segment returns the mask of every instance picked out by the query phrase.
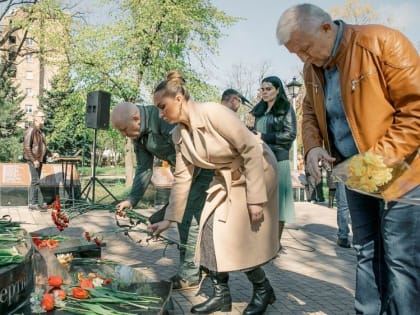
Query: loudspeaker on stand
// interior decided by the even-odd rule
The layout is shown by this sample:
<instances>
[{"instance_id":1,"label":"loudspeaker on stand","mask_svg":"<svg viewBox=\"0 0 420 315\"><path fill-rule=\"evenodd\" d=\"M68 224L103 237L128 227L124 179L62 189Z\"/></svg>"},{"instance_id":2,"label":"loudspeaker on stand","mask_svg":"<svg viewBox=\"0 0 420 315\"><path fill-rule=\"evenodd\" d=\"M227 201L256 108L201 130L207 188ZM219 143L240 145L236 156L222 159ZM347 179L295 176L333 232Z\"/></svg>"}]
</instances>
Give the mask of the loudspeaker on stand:
<instances>
[{"instance_id":1,"label":"loudspeaker on stand","mask_svg":"<svg viewBox=\"0 0 420 315\"><path fill-rule=\"evenodd\" d=\"M87 128L100 129L108 129L109 125L110 109L110 104L111 94L107 92L103 91L92 91L87 94L86 115L86 124Z\"/></svg>"}]
</instances>

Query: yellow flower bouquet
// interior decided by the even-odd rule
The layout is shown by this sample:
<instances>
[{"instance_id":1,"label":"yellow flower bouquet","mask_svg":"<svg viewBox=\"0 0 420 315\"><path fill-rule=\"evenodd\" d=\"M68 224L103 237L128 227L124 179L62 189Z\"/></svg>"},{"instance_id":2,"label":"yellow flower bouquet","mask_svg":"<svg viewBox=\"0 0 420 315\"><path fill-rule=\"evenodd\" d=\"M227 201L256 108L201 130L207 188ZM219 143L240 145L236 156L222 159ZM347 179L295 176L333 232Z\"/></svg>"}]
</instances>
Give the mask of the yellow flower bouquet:
<instances>
[{"instance_id":1,"label":"yellow flower bouquet","mask_svg":"<svg viewBox=\"0 0 420 315\"><path fill-rule=\"evenodd\" d=\"M347 179L345 183L348 187L364 191L370 193L375 193L380 192L380 188L387 184L393 177L393 168L386 166L382 157L372 152L365 152L367 153L357 155L349 159L347 166Z\"/></svg>"},{"instance_id":2,"label":"yellow flower bouquet","mask_svg":"<svg viewBox=\"0 0 420 315\"><path fill-rule=\"evenodd\" d=\"M391 166L385 165L384 157L376 153L369 151L354 156L335 166L332 171L332 176L334 181L343 181L347 187L352 190L375 197L384 199L388 201L396 200L412 204L420 204L420 200L405 200L408 198L394 197L392 184L396 183L400 187L407 184L413 186L410 182L401 181L403 173L411 168L410 164L420 152L420 147L404 160Z\"/></svg>"}]
</instances>

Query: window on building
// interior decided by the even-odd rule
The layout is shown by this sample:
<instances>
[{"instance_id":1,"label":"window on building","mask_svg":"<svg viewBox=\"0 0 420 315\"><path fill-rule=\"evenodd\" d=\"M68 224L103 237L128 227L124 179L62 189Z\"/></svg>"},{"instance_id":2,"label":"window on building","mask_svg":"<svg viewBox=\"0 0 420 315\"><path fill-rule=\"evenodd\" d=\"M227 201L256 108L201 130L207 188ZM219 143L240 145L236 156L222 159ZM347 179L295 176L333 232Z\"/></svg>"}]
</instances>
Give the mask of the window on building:
<instances>
[{"instance_id":1,"label":"window on building","mask_svg":"<svg viewBox=\"0 0 420 315\"><path fill-rule=\"evenodd\" d=\"M25 104L25 113L30 114L32 113L33 109L32 105L30 104Z\"/></svg>"},{"instance_id":2,"label":"window on building","mask_svg":"<svg viewBox=\"0 0 420 315\"><path fill-rule=\"evenodd\" d=\"M34 76L32 71L26 71L25 79L26 78L27 80L31 80L35 77Z\"/></svg>"},{"instance_id":3,"label":"window on building","mask_svg":"<svg viewBox=\"0 0 420 315\"><path fill-rule=\"evenodd\" d=\"M31 54L29 54L25 56L27 64L28 63L33 63L33 55Z\"/></svg>"},{"instance_id":4,"label":"window on building","mask_svg":"<svg viewBox=\"0 0 420 315\"><path fill-rule=\"evenodd\" d=\"M32 88L26 88L25 91L26 96L32 96L33 94L33 92Z\"/></svg>"},{"instance_id":5,"label":"window on building","mask_svg":"<svg viewBox=\"0 0 420 315\"><path fill-rule=\"evenodd\" d=\"M34 42L32 38L26 38L25 42L27 46L32 46Z\"/></svg>"},{"instance_id":6,"label":"window on building","mask_svg":"<svg viewBox=\"0 0 420 315\"><path fill-rule=\"evenodd\" d=\"M15 60L17 55L16 51L12 50L10 50L8 54L8 59L9 61L13 61Z\"/></svg>"},{"instance_id":7,"label":"window on building","mask_svg":"<svg viewBox=\"0 0 420 315\"><path fill-rule=\"evenodd\" d=\"M8 39L10 44L16 44L16 36L10 35Z\"/></svg>"},{"instance_id":8,"label":"window on building","mask_svg":"<svg viewBox=\"0 0 420 315\"><path fill-rule=\"evenodd\" d=\"M17 70L16 65L12 65L8 68L7 73L8 71L8 76L11 78L16 78L17 72Z\"/></svg>"}]
</instances>

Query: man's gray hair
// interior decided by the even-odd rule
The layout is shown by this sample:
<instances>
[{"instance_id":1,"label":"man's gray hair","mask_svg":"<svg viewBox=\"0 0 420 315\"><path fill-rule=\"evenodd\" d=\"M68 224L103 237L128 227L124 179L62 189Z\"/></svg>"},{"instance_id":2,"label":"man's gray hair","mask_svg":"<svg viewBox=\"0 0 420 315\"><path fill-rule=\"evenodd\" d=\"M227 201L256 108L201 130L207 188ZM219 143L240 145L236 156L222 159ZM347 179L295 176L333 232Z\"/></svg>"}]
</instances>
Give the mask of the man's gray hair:
<instances>
[{"instance_id":1,"label":"man's gray hair","mask_svg":"<svg viewBox=\"0 0 420 315\"><path fill-rule=\"evenodd\" d=\"M284 11L279 19L276 33L279 45L283 45L287 43L290 39L292 32L299 31L308 34L314 34L319 30L322 23L327 22L332 22L332 19L330 15L322 9L312 4L304 3L306 4L301 4L291 7L285 11Z\"/></svg>"},{"instance_id":2,"label":"man's gray hair","mask_svg":"<svg viewBox=\"0 0 420 315\"><path fill-rule=\"evenodd\" d=\"M45 116L45 112L42 110L40 109L35 110L32 114L33 120L34 120L39 116L42 114L44 115L42 116Z\"/></svg>"}]
</instances>

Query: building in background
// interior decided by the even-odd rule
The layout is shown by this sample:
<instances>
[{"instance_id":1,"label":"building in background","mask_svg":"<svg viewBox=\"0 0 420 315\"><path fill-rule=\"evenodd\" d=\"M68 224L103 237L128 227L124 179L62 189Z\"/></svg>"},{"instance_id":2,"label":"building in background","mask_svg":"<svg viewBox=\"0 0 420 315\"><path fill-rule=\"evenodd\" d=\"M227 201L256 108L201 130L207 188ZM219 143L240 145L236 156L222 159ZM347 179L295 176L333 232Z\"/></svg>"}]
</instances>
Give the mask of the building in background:
<instances>
[{"instance_id":1,"label":"building in background","mask_svg":"<svg viewBox=\"0 0 420 315\"><path fill-rule=\"evenodd\" d=\"M58 72L58 67L47 62L47 60L41 61L40 55L41 49L39 44L25 29L21 28L13 29L17 21L23 21L26 17L26 13L21 9L14 9L5 16L0 22L0 39L4 39L3 43L0 47L0 57L1 63L12 62L9 72L10 76L17 87L21 95L24 97L20 105L26 114L25 119L27 123L33 120L33 113L39 108L39 97L42 93L44 89L48 90L52 79Z\"/></svg>"}]
</instances>

